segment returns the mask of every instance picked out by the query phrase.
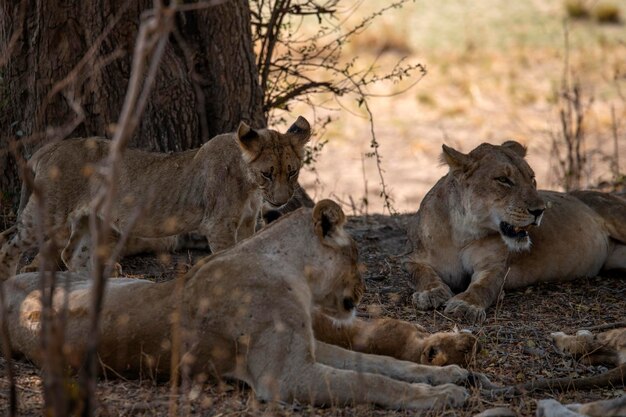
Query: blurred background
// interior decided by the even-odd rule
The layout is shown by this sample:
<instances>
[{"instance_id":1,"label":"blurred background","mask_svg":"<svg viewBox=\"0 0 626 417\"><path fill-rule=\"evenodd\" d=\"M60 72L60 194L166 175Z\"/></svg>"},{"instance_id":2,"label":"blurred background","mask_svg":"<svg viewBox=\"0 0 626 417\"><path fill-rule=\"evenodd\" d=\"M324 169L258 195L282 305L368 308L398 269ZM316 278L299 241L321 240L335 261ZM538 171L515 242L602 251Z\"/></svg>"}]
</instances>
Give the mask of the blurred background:
<instances>
[{"instance_id":1,"label":"blurred background","mask_svg":"<svg viewBox=\"0 0 626 417\"><path fill-rule=\"evenodd\" d=\"M392 209L401 212L416 211L424 195L447 170L439 162L441 147L444 143L466 153L482 142L499 143L513 138L529 147L528 160L535 171L540 188L563 189L598 187L607 190L623 188L626 157L626 29L624 22L626 3L622 1L538 0L515 2L500 0L465 1L461 0L443 0L436 2L404 2L381 13L373 19L367 28L350 36L344 44L340 60L353 62L354 70L373 69L380 78L393 72L397 65L423 65L426 73L415 71L408 77L381 80L366 86L367 101L373 117L373 131L379 146L380 165L372 154L372 124L364 104L352 95L339 96L328 93L313 97L314 109L297 103L288 108L290 112L318 120L313 145L324 145L301 177L301 183L314 198L332 197L339 200L351 214L388 212L382 194L380 167ZM305 19L300 31L314 33L326 25L341 33L348 32L387 5L382 2L358 2L340 1L334 19ZM333 119L323 129L318 122Z\"/></svg>"}]
</instances>

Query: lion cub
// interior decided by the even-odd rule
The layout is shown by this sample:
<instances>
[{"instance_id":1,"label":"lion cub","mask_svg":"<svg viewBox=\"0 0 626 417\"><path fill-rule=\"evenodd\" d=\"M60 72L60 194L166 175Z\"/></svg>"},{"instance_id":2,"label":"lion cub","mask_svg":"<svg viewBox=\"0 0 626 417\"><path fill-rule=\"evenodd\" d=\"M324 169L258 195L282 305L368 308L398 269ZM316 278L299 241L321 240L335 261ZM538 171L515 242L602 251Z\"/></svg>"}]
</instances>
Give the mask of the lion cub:
<instances>
[{"instance_id":1,"label":"lion cub","mask_svg":"<svg viewBox=\"0 0 626 417\"><path fill-rule=\"evenodd\" d=\"M112 208L113 229L117 232L130 230L130 238L159 238L197 230L206 237L213 252L218 252L253 234L259 212L263 203L276 208L286 204L294 192L304 155L304 146L310 138L310 124L300 116L285 134L269 129L254 130L242 121L236 132L216 136L198 149L168 154L131 150L127 150L122 158L116 184L116 198ZM101 184L98 173L99 164L109 153L109 141L100 138L66 140L43 147L28 161L37 185L44 192L47 230L46 239L54 238L60 248L64 247L70 238L71 224L88 215L91 201ZM18 218L14 234L0 249L0 281L14 275L20 252L36 247L37 203L25 188L23 194L25 205ZM73 270L81 269L85 265L74 266Z\"/></svg>"}]
</instances>

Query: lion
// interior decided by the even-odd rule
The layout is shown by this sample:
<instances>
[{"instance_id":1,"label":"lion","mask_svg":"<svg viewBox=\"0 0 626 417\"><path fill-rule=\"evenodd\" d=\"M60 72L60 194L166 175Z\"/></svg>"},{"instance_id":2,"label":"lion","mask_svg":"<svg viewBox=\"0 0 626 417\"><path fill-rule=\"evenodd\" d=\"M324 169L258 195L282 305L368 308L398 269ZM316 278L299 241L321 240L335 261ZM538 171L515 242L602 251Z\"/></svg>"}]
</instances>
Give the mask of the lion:
<instances>
[{"instance_id":1,"label":"lion","mask_svg":"<svg viewBox=\"0 0 626 417\"><path fill-rule=\"evenodd\" d=\"M313 310L313 326L315 339L359 352L390 356L399 359L429 365L441 366L453 364L468 366L475 358L476 354L481 348L476 337L467 331L439 332L432 334L419 325L391 318L378 318L366 321L355 317L351 321L339 322L318 309ZM83 239L90 241L89 216L83 216L72 223L72 231L70 241L63 251L62 257L70 271L76 271L75 265L77 257L83 257L84 253L69 257ZM270 213L270 218L266 220L268 224L281 217L282 213ZM147 239L140 239L139 244L151 244L150 250L155 250L156 246ZM121 266L116 263L114 276L122 276ZM162 239L152 239L157 245L162 243ZM114 234L114 242L122 238ZM487 383L483 378L480 383Z\"/></svg>"},{"instance_id":2,"label":"lion","mask_svg":"<svg viewBox=\"0 0 626 417\"><path fill-rule=\"evenodd\" d=\"M501 292L538 283L595 276L602 270L626 269L626 199L614 195L591 191L579 191L567 193L537 190L534 172L525 160L526 148L514 141L508 141L499 146L483 143L466 155L443 144L442 160L449 166L449 171L425 196L417 213L407 229L412 251L405 264L416 290L412 301L418 309L437 308L445 303L445 313L473 322L485 320L485 310L495 302Z\"/></svg>"},{"instance_id":3,"label":"lion","mask_svg":"<svg viewBox=\"0 0 626 417\"><path fill-rule=\"evenodd\" d=\"M315 338L320 341L360 352L389 356L403 360L427 365L442 366L454 364L466 367L474 360L481 347L476 337L467 331L453 332L439 332L432 334L421 326L404 321L391 318L380 318L369 320L364 320L356 318L348 322L337 322L328 315L315 311L313 317L313 326Z\"/></svg>"},{"instance_id":4,"label":"lion","mask_svg":"<svg viewBox=\"0 0 626 417\"><path fill-rule=\"evenodd\" d=\"M537 417L622 417L626 415L626 395L621 395L623 396L610 399L600 400L584 403L574 403L564 405L553 399L546 399L537 401Z\"/></svg>"},{"instance_id":5,"label":"lion","mask_svg":"<svg viewBox=\"0 0 626 417\"><path fill-rule=\"evenodd\" d=\"M348 322L339 322L315 308L313 314L313 326L315 339L359 352L390 356L399 359L429 365L443 366L453 364L468 366L475 358L476 354L481 348L476 337L468 331L440 332L431 334L421 326L392 318L378 318L366 321L355 317ZM86 254L80 253L72 257L67 256L77 249L76 247L82 239L90 240L89 216L84 216L76 221L72 222L72 232L70 241L62 253L62 258L72 272L77 258ZM264 213L267 224L277 220L283 213L272 211ZM122 276L121 266L116 264L115 276ZM139 244L151 244L147 239L142 239ZM119 236L114 236L114 242L122 238ZM487 380L481 379L481 384L488 384ZM162 240L154 239L158 245ZM150 250L156 250L153 244Z\"/></svg>"},{"instance_id":6,"label":"lion","mask_svg":"<svg viewBox=\"0 0 626 417\"><path fill-rule=\"evenodd\" d=\"M561 354L573 356L573 358L589 365L601 365L608 366L613 368L604 373L576 378L570 376L553 378L542 378L514 386L506 387L496 387L491 389L491 394L519 395L523 393L538 391L548 391L552 393L573 390L579 391L597 388L623 386L626 382L626 328L619 328L593 335L589 330L580 330L574 335L568 335L563 332L551 333L552 340ZM598 416L620 415L617 410L623 410L626 405L626 397L620 401L603 403L589 404L584 408L596 410ZM544 406L560 408L560 404L553 403ZM615 414L609 413L609 410L614 410ZM606 410L604 414L599 410Z\"/></svg>"},{"instance_id":7,"label":"lion","mask_svg":"<svg viewBox=\"0 0 626 417\"><path fill-rule=\"evenodd\" d=\"M115 185L116 196L112 209L113 228L119 233L130 230L130 236L137 244L138 238L148 238L147 247L152 248L161 244L167 250L172 241L154 239L197 230L206 237L213 252L218 252L253 234L259 213L263 204L277 208L287 203L294 193L304 155L304 147L311 135L310 125L305 118L299 117L284 134L268 129L253 129L242 121L235 133L218 135L198 149L168 154L147 152L139 150L127 150L121 158L119 172ZM60 248L64 247L70 238L70 225L74 219L83 219L90 210L89 205L101 183L98 171L100 162L108 155L110 142L100 138L66 140L45 146L36 152L29 161L37 187L43 191L49 232L46 239L55 238ZM5 279L14 274L20 253L36 246L37 200L27 187L23 187L20 213L15 233L0 250L0 279Z\"/></svg>"},{"instance_id":8,"label":"lion","mask_svg":"<svg viewBox=\"0 0 626 417\"><path fill-rule=\"evenodd\" d=\"M177 310L179 315L181 346L189 347L181 364L191 377L202 381L208 377L237 379L246 382L262 401L296 401L318 405L344 405L358 403L374 403L384 407L416 409L462 405L468 396L465 388L455 384L468 380L470 373L456 364L440 367L416 364L388 357L355 352L315 340L312 322L314 308L340 322L350 320L365 288L359 269L356 244L344 229L345 216L338 204L323 199L313 209L303 208L288 214L231 248L202 259L180 280L157 283L140 279L119 278L109 280L102 310L100 354L103 372L109 369L122 376L151 375L168 376L172 362L172 326L168 325ZM36 273L24 273L4 282L8 316L4 318L14 349L40 366L42 362L39 338L42 310L39 278ZM66 304L66 340L63 352L71 367L78 368L83 361L88 337L91 281L85 274L60 271L53 302L56 313Z\"/></svg>"},{"instance_id":9,"label":"lion","mask_svg":"<svg viewBox=\"0 0 626 417\"><path fill-rule=\"evenodd\" d=\"M560 352L574 357L574 358L590 365L601 365L615 367L622 365L626 365L626 328L618 328L594 334L588 330L580 330L574 335L568 335L563 332L556 332L551 334L554 343Z\"/></svg>"}]
</instances>

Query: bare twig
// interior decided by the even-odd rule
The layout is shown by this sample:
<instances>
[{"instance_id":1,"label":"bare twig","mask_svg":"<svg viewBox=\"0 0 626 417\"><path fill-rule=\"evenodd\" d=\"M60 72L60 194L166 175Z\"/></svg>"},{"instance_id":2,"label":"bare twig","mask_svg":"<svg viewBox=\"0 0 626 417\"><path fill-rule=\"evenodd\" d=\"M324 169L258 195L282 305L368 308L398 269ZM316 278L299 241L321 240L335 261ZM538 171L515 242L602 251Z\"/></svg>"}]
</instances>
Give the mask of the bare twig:
<instances>
[{"instance_id":1,"label":"bare twig","mask_svg":"<svg viewBox=\"0 0 626 417\"><path fill-rule=\"evenodd\" d=\"M268 111L274 108L280 108L288 102L293 99L314 89L322 87L323 89L327 89L328 91L332 91L332 83L328 82L323 82L312 81L302 84L283 94L272 99L264 105L264 111Z\"/></svg>"},{"instance_id":2,"label":"bare twig","mask_svg":"<svg viewBox=\"0 0 626 417\"><path fill-rule=\"evenodd\" d=\"M503 304L504 300L504 296L505 294L504 289L508 276L510 272L511 268L509 267L506 272L502 283L499 290L495 307L494 320L496 324L498 321L498 316Z\"/></svg>"},{"instance_id":3,"label":"bare twig","mask_svg":"<svg viewBox=\"0 0 626 417\"><path fill-rule=\"evenodd\" d=\"M99 332L100 314L103 306L107 276L110 271L107 266L111 257L107 239L111 232L112 210L116 194L115 186L121 159L130 138L138 125L145 107L170 35L173 31L175 14L182 9L175 7L165 7L157 0L153 9L144 13L138 34L133 56L130 78L118 125L115 127L114 136L111 142L108 157L104 166L103 183L91 204L90 228L92 240L92 247L95 252L92 271L93 282L88 344L85 361L81 376L85 388L83 396L85 403L84 415L93 415L96 407L96 400L95 396L97 367L97 352L100 336ZM222 1L203 2L202 7L207 7L224 3ZM119 251L125 239L124 235L115 251Z\"/></svg>"},{"instance_id":4,"label":"bare twig","mask_svg":"<svg viewBox=\"0 0 626 417\"><path fill-rule=\"evenodd\" d=\"M4 285L4 280L0 284L0 317L1 319L0 324L2 353L6 361L6 374L9 384L9 416L14 417L18 415L17 396L17 392L14 374L13 363L11 358L12 354L11 343L8 331L8 324L6 320L7 316L6 311Z\"/></svg>"},{"instance_id":5,"label":"bare twig","mask_svg":"<svg viewBox=\"0 0 626 417\"><path fill-rule=\"evenodd\" d=\"M169 415L173 417L178 414L178 399L179 389L178 385L180 378L181 359L183 355L182 348L183 348L182 337L181 317L183 305L183 292L185 284L185 272L181 265L178 269L178 273L176 278L175 293L176 307L172 314L171 320L172 334L172 343L170 369L170 394Z\"/></svg>"},{"instance_id":6,"label":"bare twig","mask_svg":"<svg viewBox=\"0 0 626 417\"><path fill-rule=\"evenodd\" d=\"M362 101L368 115L368 120L370 128L371 139L370 146L372 148L372 152L365 155L374 156L380 181L381 189L380 195L384 200L383 213L385 208L388 210L389 214L393 214L397 213L393 205L393 200L389 192L388 187L385 183L382 166L382 158L379 152L379 144L376 137L374 125L374 117L367 100Z\"/></svg>"},{"instance_id":7,"label":"bare twig","mask_svg":"<svg viewBox=\"0 0 626 417\"><path fill-rule=\"evenodd\" d=\"M559 176L566 191L570 191L582 187L582 176L587 160L584 147L585 137L584 125L586 112L594 100L591 96L585 104L583 98L581 86L578 81L571 82L571 71L569 59L570 48L569 39L569 31L567 21L564 21L564 56L563 73L561 81L561 90L559 94L559 118L561 130L560 134L553 137L552 150L558 162ZM560 147L565 145L565 154L561 154Z\"/></svg>"},{"instance_id":8,"label":"bare twig","mask_svg":"<svg viewBox=\"0 0 626 417\"><path fill-rule=\"evenodd\" d=\"M611 166L613 172L614 182L614 188L617 188L617 186L623 179L621 175L619 156L619 137L618 132L619 124L617 119L614 105L611 105L611 123L613 139L613 156Z\"/></svg>"},{"instance_id":9,"label":"bare twig","mask_svg":"<svg viewBox=\"0 0 626 417\"><path fill-rule=\"evenodd\" d=\"M270 1L256 0L251 2L251 11L254 40L259 50L257 62L261 88L264 92L264 112L270 114L274 109L287 110L290 102L303 102L312 107L320 104L313 102L311 97L320 93L331 93L333 97L356 96L359 106L364 106L369 121L372 151L367 155L375 159L382 189L381 194L385 208L391 213L395 212L387 185L384 179L379 143L375 134L373 114L366 99L374 95L365 90L369 85L383 81L399 81L418 73L418 77L403 91L414 86L425 74L424 66L406 64L402 58L391 71L381 76L376 75L375 61L363 70L356 70L355 59L344 63L340 59L342 48L352 37L362 32L371 25L374 20L390 10L402 7L408 0L398 0L385 5L361 20L356 25L345 31L341 30L341 22L337 24L330 21L336 18L338 0L309 0L298 2L287 0ZM305 16L316 16L321 24L323 19L326 24L316 33L310 36L298 34L299 24L293 24L299 20L301 24Z\"/></svg>"},{"instance_id":10,"label":"bare twig","mask_svg":"<svg viewBox=\"0 0 626 417\"><path fill-rule=\"evenodd\" d=\"M35 209L40 263L40 285L42 309L41 328L41 335L44 403L48 414L56 416L64 416L68 414L69 403L65 389L66 368L62 351L65 324L63 311L60 315L54 313L53 299L56 286L56 262L58 247L55 237L55 230L48 230L49 221L47 217L45 192L36 185L31 171L18 147L25 140L38 141L47 136L51 141L60 140L72 132L84 119L84 113L79 99L75 98L73 91L67 91L67 87L72 84L79 76L86 63L92 61L83 59L79 68L74 68L68 76L54 85L47 97L62 91L67 103L76 115L71 122L57 128L47 128L44 132L36 133L26 138L22 138L18 141L12 141L6 151L12 154L16 162L23 183L31 191L36 203ZM99 65L105 65L119 55L115 53L101 60ZM8 333L3 332L6 338L5 343L10 342ZM7 355L8 367L11 368L11 357ZM12 41L19 37L13 36ZM2 57L8 59L8 55Z\"/></svg>"},{"instance_id":11,"label":"bare twig","mask_svg":"<svg viewBox=\"0 0 626 417\"><path fill-rule=\"evenodd\" d=\"M35 182L32 171L27 167L25 160L13 149L15 158L18 162L21 172L21 178L31 190L36 202L36 214L37 233L40 256L39 272L40 276L40 286L42 310L41 317L41 342L43 357L43 362L44 379L43 377L45 407L48 413L57 417L68 415L68 402L63 382L65 366L62 352L64 323L60 323L57 316L54 312L53 300L56 286L56 267L55 262L57 250L53 230L46 230L47 219L45 194Z\"/></svg>"},{"instance_id":12,"label":"bare twig","mask_svg":"<svg viewBox=\"0 0 626 417\"><path fill-rule=\"evenodd\" d=\"M107 160L104 183L92 203L90 226L92 237L92 246L95 252L93 269L92 306L90 317L89 335L86 356L82 376L85 389L83 398L85 402L84 415L93 415L96 407L96 400L95 396L97 367L97 351L99 344L99 332L100 314L104 300L104 293L106 282L106 267L109 256L107 239L111 231L111 215L115 194L115 181L121 157L145 107L151 87L156 77L156 72L174 23L174 10L164 8L160 3L156 1L153 15L145 19L140 26L132 64L131 75L119 123L116 127L114 137L111 142L109 156ZM144 80L147 58L152 55Z\"/></svg>"},{"instance_id":13,"label":"bare twig","mask_svg":"<svg viewBox=\"0 0 626 417\"><path fill-rule=\"evenodd\" d=\"M521 395L529 392L540 391L563 392L573 390L585 390L613 386L623 386L626 382L626 364L623 364L602 374L580 378L573 378L569 377L545 379L541 379L518 385L486 391L482 393L487 397L491 398L502 395L506 397Z\"/></svg>"},{"instance_id":14,"label":"bare twig","mask_svg":"<svg viewBox=\"0 0 626 417\"><path fill-rule=\"evenodd\" d=\"M576 329L578 330L584 330L593 331L606 330L618 328L626 327L626 321L620 321L618 322L610 323L593 326L581 328Z\"/></svg>"}]
</instances>

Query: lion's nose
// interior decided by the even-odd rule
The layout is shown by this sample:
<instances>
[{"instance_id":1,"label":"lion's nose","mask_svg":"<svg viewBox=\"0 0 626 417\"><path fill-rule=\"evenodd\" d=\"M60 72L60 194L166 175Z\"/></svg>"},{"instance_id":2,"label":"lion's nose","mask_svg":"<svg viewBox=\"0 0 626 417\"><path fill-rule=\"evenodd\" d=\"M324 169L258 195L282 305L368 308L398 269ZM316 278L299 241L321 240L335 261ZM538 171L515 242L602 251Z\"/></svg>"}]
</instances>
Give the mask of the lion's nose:
<instances>
[{"instance_id":1,"label":"lion's nose","mask_svg":"<svg viewBox=\"0 0 626 417\"><path fill-rule=\"evenodd\" d=\"M343 304L344 308L346 311L350 311L354 309L355 307L354 299L350 297L346 297L345 299L344 297Z\"/></svg>"},{"instance_id":2,"label":"lion's nose","mask_svg":"<svg viewBox=\"0 0 626 417\"><path fill-rule=\"evenodd\" d=\"M542 219L542 215L545 211L545 207L540 207L542 208L528 209L529 213L534 216L534 220L532 223L533 225L538 226L540 225Z\"/></svg>"}]
</instances>

